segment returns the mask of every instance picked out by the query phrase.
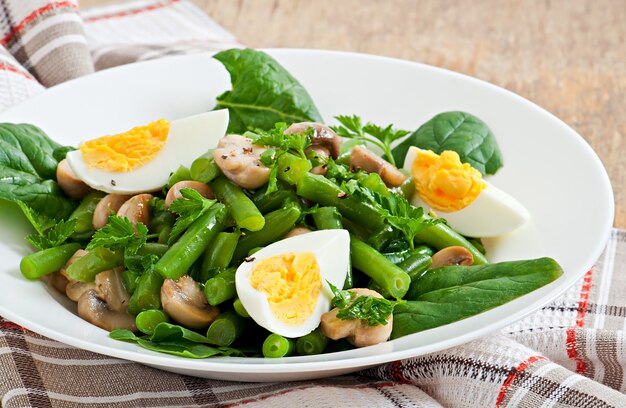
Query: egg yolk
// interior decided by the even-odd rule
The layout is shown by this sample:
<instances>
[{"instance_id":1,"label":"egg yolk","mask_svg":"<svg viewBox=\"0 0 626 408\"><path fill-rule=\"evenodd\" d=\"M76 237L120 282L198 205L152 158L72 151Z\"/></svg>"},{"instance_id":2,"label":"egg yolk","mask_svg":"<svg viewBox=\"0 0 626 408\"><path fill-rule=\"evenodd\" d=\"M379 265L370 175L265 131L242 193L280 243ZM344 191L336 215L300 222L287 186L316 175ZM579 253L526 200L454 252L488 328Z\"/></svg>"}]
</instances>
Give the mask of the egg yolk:
<instances>
[{"instance_id":1,"label":"egg yolk","mask_svg":"<svg viewBox=\"0 0 626 408\"><path fill-rule=\"evenodd\" d=\"M429 150L418 150L412 166L411 172L415 180L417 192L424 201L430 205L433 209L448 212L458 211L468 206L480 193L486 186L482 179L481 173L466 163L461 163L458 153L451 151L443 151L440 156Z\"/></svg>"},{"instance_id":2,"label":"egg yolk","mask_svg":"<svg viewBox=\"0 0 626 408\"><path fill-rule=\"evenodd\" d=\"M169 130L169 122L163 118L144 126L136 127L126 132L114 135L105 136L82 143L80 147L84 160L90 167L113 172L126 172L141 167L156 157L165 144Z\"/></svg>"},{"instance_id":3,"label":"egg yolk","mask_svg":"<svg viewBox=\"0 0 626 408\"><path fill-rule=\"evenodd\" d=\"M322 284L319 266L313 253L290 253L269 257L258 262L252 270L249 279L252 287L261 292L266 294L271 311L278 320L288 325L299 325L312 315L322 288Z\"/></svg>"}]
</instances>

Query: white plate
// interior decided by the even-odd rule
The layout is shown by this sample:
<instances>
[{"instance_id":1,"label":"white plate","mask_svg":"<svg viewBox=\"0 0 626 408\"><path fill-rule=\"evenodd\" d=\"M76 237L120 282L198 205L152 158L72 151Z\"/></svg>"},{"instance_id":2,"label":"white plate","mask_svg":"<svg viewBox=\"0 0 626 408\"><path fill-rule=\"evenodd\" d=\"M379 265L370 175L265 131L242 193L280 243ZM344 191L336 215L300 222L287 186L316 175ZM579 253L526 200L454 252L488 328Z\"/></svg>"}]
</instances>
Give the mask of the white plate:
<instances>
[{"instance_id":1,"label":"white plate","mask_svg":"<svg viewBox=\"0 0 626 408\"><path fill-rule=\"evenodd\" d=\"M332 354L271 360L246 358L185 359L147 351L131 344L110 340L106 332L78 318L71 302L49 292L43 284L22 279L18 267L21 257L30 251L23 238L30 231L15 206L0 202L0 312L4 317L50 338L88 350L194 376L247 381L264 381L306 379L340 374L386 362L433 352L478 338L512 323L544 305L564 291L586 272L601 254L613 221L614 206L610 182L600 160L585 141L564 123L530 102L506 90L472 78L437 68L393 59L347 53L306 50L269 50L271 54L302 82L328 122L337 114L357 114L366 119L381 124L394 123L398 128L414 129L440 111L463 110L482 118L495 134L503 154L505 165L490 181L522 202L531 213L532 223L521 230L502 238L487 241L491 261L547 256L555 258L564 268L565 275L548 286L498 308L462 321L371 347ZM211 109L217 95L230 88L229 77L221 64L206 54L170 58L115 68L57 86L1 115L0 121L27 122L40 126L59 143L71 144L106 133L119 131L163 117L171 120Z\"/></svg>"}]
</instances>

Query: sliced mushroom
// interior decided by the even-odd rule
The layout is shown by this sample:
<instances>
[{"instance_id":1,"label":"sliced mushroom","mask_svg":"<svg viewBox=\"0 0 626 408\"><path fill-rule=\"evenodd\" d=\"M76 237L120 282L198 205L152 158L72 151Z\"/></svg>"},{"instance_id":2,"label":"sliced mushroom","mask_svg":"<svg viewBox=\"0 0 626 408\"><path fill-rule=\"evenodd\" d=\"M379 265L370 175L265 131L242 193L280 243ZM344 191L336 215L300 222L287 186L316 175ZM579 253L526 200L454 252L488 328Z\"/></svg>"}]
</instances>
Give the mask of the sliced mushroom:
<instances>
[{"instance_id":1,"label":"sliced mushroom","mask_svg":"<svg viewBox=\"0 0 626 408\"><path fill-rule=\"evenodd\" d=\"M331 339L336 340L344 338L356 347L364 347L384 342L388 339L391 333L393 324L393 315L390 315L385 325L373 326L369 326L365 321L358 319L345 320L337 318L338 308L335 308L322 315L321 320L320 329L325 336ZM377 292L364 288L356 288L348 290L357 294L357 297L370 295L379 298L384 297Z\"/></svg>"},{"instance_id":2,"label":"sliced mushroom","mask_svg":"<svg viewBox=\"0 0 626 408\"><path fill-rule=\"evenodd\" d=\"M305 154L306 152L308 158L311 159L316 157L318 162L322 162L324 164L320 164L312 168L309 172L320 175L325 175L327 172L327 167L326 162L330 154L329 150L323 146L313 146L309 146L309 147L305 149Z\"/></svg>"},{"instance_id":3,"label":"sliced mushroom","mask_svg":"<svg viewBox=\"0 0 626 408\"><path fill-rule=\"evenodd\" d=\"M295 227L287 233L283 238L288 238L300 235L306 234L312 232L311 230L305 227Z\"/></svg>"},{"instance_id":4,"label":"sliced mushroom","mask_svg":"<svg viewBox=\"0 0 626 408\"><path fill-rule=\"evenodd\" d=\"M219 308L209 305L204 294L197 283L187 274L175 281L171 279L166 279L161 288L161 301L164 311L173 319L184 326L193 329L202 329L207 327L220 313Z\"/></svg>"},{"instance_id":5,"label":"sliced mushroom","mask_svg":"<svg viewBox=\"0 0 626 408\"><path fill-rule=\"evenodd\" d=\"M219 142L217 147L214 151L214 158L217 165L225 176L239 186L248 189L255 189L262 186L267 183L271 170L260 162L260 155L267 149L253 144L251 139L240 135L225 135Z\"/></svg>"},{"instance_id":6,"label":"sliced mushroom","mask_svg":"<svg viewBox=\"0 0 626 408\"><path fill-rule=\"evenodd\" d=\"M406 180L407 176L401 172L397 168L374 153L361 146L356 146L351 150L350 161L350 166L353 172L354 171L362 170L369 173L378 173L387 186L394 187L398 187Z\"/></svg>"},{"instance_id":7,"label":"sliced mushroom","mask_svg":"<svg viewBox=\"0 0 626 408\"><path fill-rule=\"evenodd\" d=\"M124 203L132 197L128 195L108 194L100 200L96 206L93 217L92 222L94 228L99 229L105 226L108 222L108 217L112 214L116 214Z\"/></svg>"},{"instance_id":8,"label":"sliced mushroom","mask_svg":"<svg viewBox=\"0 0 626 408\"><path fill-rule=\"evenodd\" d=\"M437 268L442 266L461 265L468 266L472 265L474 261L473 256L467 249L461 246L452 246L441 249L432 256L432 262L431 269Z\"/></svg>"},{"instance_id":9,"label":"sliced mushroom","mask_svg":"<svg viewBox=\"0 0 626 408\"><path fill-rule=\"evenodd\" d=\"M97 296L105 302L110 310L117 312L126 312L127 310L130 297L123 284L122 279L122 267L112 269L98 273L95 278L95 289Z\"/></svg>"},{"instance_id":10,"label":"sliced mushroom","mask_svg":"<svg viewBox=\"0 0 626 408\"><path fill-rule=\"evenodd\" d=\"M122 204L117 213L118 216L128 218L131 223L135 226L139 221L145 225L149 224L151 216L149 202L154 197L150 194L139 194L132 197Z\"/></svg>"},{"instance_id":11,"label":"sliced mushroom","mask_svg":"<svg viewBox=\"0 0 626 408\"><path fill-rule=\"evenodd\" d=\"M196 190L199 194L206 198L212 199L215 198L215 194L207 184L197 181L186 180L175 183L169 190L166 196L165 200L165 204L168 209L174 200L182 197L180 190L184 188L188 188Z\"/></svg>"},{"instance_id":12,"label":"sliced mushroom","mask_svg":"<svg viewBox=\"0 0 626 408\"><path fill-rule=\"evenodd\" d=\"M49 286L60 292L64 294L66 293L66 288L70 281L63 275L58 271L51 274L45 275L41 277L41 280L45 281Z\"/></svg>"},{"instance_id":13,"label":"sliced mushroom","mask_svg":"<svg viewBox=\"0 0 626 408\"><path fill-rule=\"evenodd\" d=\"M291 125L285 130L285 134L303 133L312 127L313 133L311 137L311 144L314 146L321 146L326 148L331 156L335 159L340 155L340 147L342 143L342 139L329 127L320 123L314 122L299 122Z\"/></svg>"},{"instance_id":14,"label":"sliced mushroom","mask_svg":"<svg viewBox=\"0 0 626 408\"><path fill-rule=\"evenodd\" d=\"M80 199L87 195L91 191L91 187L90 187L80 179L75 174L70 167L66 159L62 159L57 166L56 173L57 181L62 191L68 196L75 199Z\"/></svg>"},{"instance_id":15,"label":"sliced mushroom","mask_svg":"<svg viewBox=\"0 0 626 408\"><path fill-rule=\"evenodd\" d=\"M95 283L91 282L86 283L77 281L68 276L66 271L68 267L81 257L87 254L88 252L82 249L78 249L66 263L59 271L61 275L68 279L68 283L65 288L65 293L67 297L73 301L77 302L84 293L90 290L95 290Z\"/></svg>"},{"instance_id":16,"label":"sliced mushroom","mask_svg":"<svg viewBox=\"0 0 626 408\"><path fill-rule=\"evenodd\" d=\"M110 331L117 329L126 329L132 331L136 331L135 321L135 317L125 312L117 312L110 309L106 302L98 297L95 290L89 290L82 295L78 301L78 313L81 318L103 329Z\"/></svg>"}]
</instances>

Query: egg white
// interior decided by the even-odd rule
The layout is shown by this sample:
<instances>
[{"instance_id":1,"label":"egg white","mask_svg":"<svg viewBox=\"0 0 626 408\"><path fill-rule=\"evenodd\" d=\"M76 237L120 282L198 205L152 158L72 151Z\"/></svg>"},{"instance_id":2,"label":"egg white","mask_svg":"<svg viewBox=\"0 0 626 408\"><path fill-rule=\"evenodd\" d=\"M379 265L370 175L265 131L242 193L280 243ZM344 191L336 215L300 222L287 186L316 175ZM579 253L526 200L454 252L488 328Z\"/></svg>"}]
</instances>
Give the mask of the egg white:
<instances>
[{"instance_id":1,"label":"egg white","mask_svg":"<svg viewBox=\"0 0 626 408\"><path fill-rule=\"evenodd\" d=\"M228 109L207 112L177 120L171 121L167 139L163 147L151 161L136 169L125 172L113 172L91 167L85 162L81 151L77 150L67 153L67 162L75 175L92 188L110 193L125 194L133 194L145 192L157 191L166 184L171 173L177 170L180 165L189 167L196 158L210 149L215 147L220 139L224 136L228 125L229 118Z\"/></svg>"},{"instance_id":2,"label":"egg white","mask_svg":"<svg viewBox=\"0 0 626 408\"><path fill-rule=\"evenodd\" d=\"M309 333L319 326L322 314L330 310L330 303L333 296L327 281L339 288L343 286L349 266L350 234L345 230L320 230L278 241L254 253L252 262L242 262L237 270L235 279L237 294L243 306L257 324L274 333L290 338L300 337ZM288 325L277 319L270 309L266 294L255 289L251 285L249 277L252 270L259 261L269 257L293 252L297 253L308 252L313 253L319 266L322 283L322 288L314 310L309 318L299 325Z\"/></svg>"},{"instance_id":3,"label":"egg white","mask_svg":"<svg viewBox=\"0 0 626 408\"><path fill-rule=\"evenodd\" d=\"M449 212L433 209L421 198L417 192L412 196L412 205L423 207L426 212L432 211L439 217L445 219L452 228L463 235L473 237L493 237L502 235L513 231L520 227L529 220L530 215L526 208L513 197L484 180L486 186L475 199L466 207L457 211ZM404 164L404 169L410 172L418 151L417 147L410 147L407 153Z\"/></svg>"}]
</instances>

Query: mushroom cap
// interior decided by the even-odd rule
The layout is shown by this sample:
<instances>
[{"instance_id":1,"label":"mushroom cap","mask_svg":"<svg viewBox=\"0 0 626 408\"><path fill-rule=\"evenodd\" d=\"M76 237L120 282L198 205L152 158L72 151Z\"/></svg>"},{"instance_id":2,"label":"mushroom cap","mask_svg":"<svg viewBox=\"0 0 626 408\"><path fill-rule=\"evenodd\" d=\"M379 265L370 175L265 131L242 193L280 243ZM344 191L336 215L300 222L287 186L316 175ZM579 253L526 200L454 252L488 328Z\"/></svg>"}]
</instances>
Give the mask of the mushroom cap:
<instances>
[{"instance_id":1,"label":"mushroom cap","mask_svg":"<svg viewBox=\"0 0 626 408\"><path fill-rule=\"evenodd\" d=\"M137 331L135 324L135 317L125 312L116 312L109 309L106 303L97 296L95 290L89 290L82 295L78 301L78 313L81 318L103 329L110 331L117 329L124 329L133 331Z\"/></svg>"},{"instance_id":2,"label":"mushroom cap","mask_svg":"<svg viewBox=\"0 0 626 408\"><path fill-rule=\"evenodd\" d=\"M99 229L105 226L108 222L108 217L113 213L117 213L122 205L132 197L128 195L112 194L106 194L98 203L95 208L92 220L92 224L95 229Z\"/></svg>"},{"instance_id":3,"label":"mushroom cap","mask_svg":"<svg viewBox=\"0 0 626 408\"><path fill-rule=\"evenodd\" d=\"M267 148L253 144L251 139L244 136L231 134L222 137L213 153L215 162L225 176L240 187L248 189L256 189L266 184L269 179L271 169L267 167L260 162L260 155L267 150Z\"/></svg>"},{"instance_id":4,"label":"mushroom cap","mask_svg":"<svg viewBox=\"0 0 626 408\"><path fill-rule=\"evenodd\" d=\"M343 141L341 137L336 134L331 128L323 124L315 122L298 122L290 125L284 132L284 134L304 133L311 128L313 129L313 134L311 137L311 144L316 145L323 146L327 148L331 156L335 159L340 155L340 148Z\"/></svg>"},{"instance_id":5,"label":"mushroom cap","mask_svg":"<svg viewBox=\"0 0 626 408\"><path fill-rule=\"evenodd\" d=\"M170 279L166 279L161 288L161 301L164 311L173 319L184 326L193 329L200 329L208 327L210 324L220 313L219 308L209 305L205 296L197 283L188 275L184 275L176 281Z\"/></svg>"},{"instance_id":6,"label":"mushroom cap","mask_svg":"<svg viewBox=\"0 0 626 408\"><path fill-rule=\"evenodd\" d=\"M66 159L63 159L58 163L56 171L56 176L58 184L62 191L68 196L75 199L80 199L84 197L93 189L76 176L70 167Z\"/></svg>"},{"instance_id":7,"label":"mushroom cap","mask_svg":"<svg viewBox=\"0 0 626 408\"><path fill-rule=\"evenodd\" d=\"M127 310L130 297L123 284L122 279L122 267L112 269L98 273L95 278L95 289L97 296L105 302L110 310L117 312L126 312Z\"/></svg>"},{"instance_id":8,"label":"mushroom cap","mask_svg":"<svg viewBox=\"0 0 626 408\"><path fill-rule=\"evenodd\" d=\"M465 247L459 246L452 246L441 249L432 256L432 262L431 269L446 266L459 265L468 266L472 265L474 261L473 256Z\"/></svg>"},{"instance_id":9,"label":"mushroom cap","mask_svg":"<svg viewBox=\"0 0 626 408\"><path fill-rule=\"evenodd\" d=\"M397 168L374 153L364 147L357 145L352 149L349 162L352 171L362 170L369 173L378 173L387 186L394 187L400 186L406 179L408 177Z\"/></svg>"},{"instance_id":10,"label":"mushroom cap","mask_svg":"<svg viewBox=\"0 0 626 408\"><path fill-rule=\"evenodd\" d=\"M206 198L212 199L215 198L215 195L211 188L206 184L201 182L189 180L184 180L176 183L170 188L166 196L165 201L166 208L169 208L171 204L174 200L182 197L180 190L184 188L190 188L195 190L201 195Z\"/></svg>"},{"instance_id":11,"label":"mushroom cap","mask_svg":"<svg viewBox=\"0 0 626 408\"><path fill-rule=\"evenodd\" d=\"M153 197L151 194L144 193L133 196L122 204L117 213L118 217L127 218L135 226L139 221L145 225L149 224L151 217L149 202Z\"/></svg>"}]
</instances>

